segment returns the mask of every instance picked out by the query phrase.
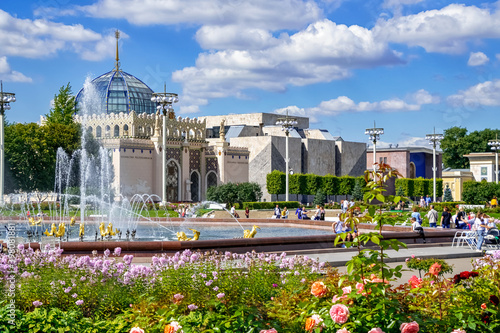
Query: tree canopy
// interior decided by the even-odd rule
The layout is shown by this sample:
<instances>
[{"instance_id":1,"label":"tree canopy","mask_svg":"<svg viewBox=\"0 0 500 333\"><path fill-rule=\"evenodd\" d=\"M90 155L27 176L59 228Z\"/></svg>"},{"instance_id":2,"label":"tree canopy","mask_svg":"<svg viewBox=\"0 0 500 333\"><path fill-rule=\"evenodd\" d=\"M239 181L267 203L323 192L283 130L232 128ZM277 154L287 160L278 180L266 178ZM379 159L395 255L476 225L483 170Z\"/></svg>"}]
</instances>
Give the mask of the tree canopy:
<instances>
[{"instance_id":1,"label":"tree canopy","mask_svg":"<svg viewBox=\"0 0 500 333\"><path fill-rule=\"evenodd\" d=\"M59 90L58 94L54 96L54 107L45 115L47 124L51 124L55 123L59 124L70 125L74 123L73 116L75 112L75 96L73 96L71 86L69 82L66 86L62 86Z\"/></svg>"},{"instance_id":2,"label":"tree canopy","mask_svg":"<svg viewBox=\"0 0 500 333\"><path fill-rule=\"evenodd\" d=\"M488 145L488 140L495 139L496 134L500 135L500 130L485 129L481 131L475 131L468 134L467 128L456 127L452 127L444 131L444 138L441 142L441 148L443 152L443 162L446 167L457 169L464 169L469 168L469 161L467 157L463 157L463 155L475 152L485 152L492 151Z\"/></svg>"}]
</instances>

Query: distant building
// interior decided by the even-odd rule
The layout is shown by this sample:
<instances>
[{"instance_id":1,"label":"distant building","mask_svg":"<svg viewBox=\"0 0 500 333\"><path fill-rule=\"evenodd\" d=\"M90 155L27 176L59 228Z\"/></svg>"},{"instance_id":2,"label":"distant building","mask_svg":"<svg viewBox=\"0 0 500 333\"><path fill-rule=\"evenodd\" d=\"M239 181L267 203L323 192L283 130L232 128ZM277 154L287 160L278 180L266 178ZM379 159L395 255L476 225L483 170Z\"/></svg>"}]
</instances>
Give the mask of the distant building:
<instances>
[{"instance_id":1,"label":"distant building","mask_svg":"<svg viewBox=\"0 0 500 333\"><path fill-rule=\"evenodd\" d=\"M406 147L382 148L376 147L376 154L377 162L388 164L399 171L404 178L417 178L421 177L425 179L433 179L433 149L422 147ZM436 150L436 178L442 178L442 152ZM367 150L366 162L367 160L366 169L373 169L373 147Z\"/></svg>"},{"instance_id":2,"label":"distant building","mask_svg":"<svg viewBox=\"0 0 500 333\"><path fill-rule=\"evenodd\" d=\"M466 169L455 169L447 168L442 171L443 187L443 192L447 185L451 190L452 196L455 201L462 201L463 184L465 181L474 180L473 174L470 170Z\"/></svg>"},{"instance_id":3,"label":"distant building","mask_svg":"<svg viewBox=\"0 0 500 333\"><path fill-rule=\"evenodd\" d=\"M200 121L206 122L206 140L212 145L219 141L220 125L223 119L225 123L225 138L228 143L228 147L246 147L249 151L249 181L259 183L263 191L263 199L268 201L272 198L266 190L266 175L274 170L285 172L286 142L286 136L280 125L276 125L278 118L283 118L283 115L266 113L253 113L249 114L236 114L200 117ZM309 118L293 116L297 121L297 125L289 132L289 168L295 173L310 173L320 175L330 174L338 176L347 175L358 176L363 175L366 164L366 143L344 141L341 137L334 137L325 129L309 129Z\"/></svg>"},{"instance_id":4,"label":"distant building","mask_svg":"<svg viewBox=\"0 0 500 333\"><path fill-rule=\"evenodd\" d=\"M471 153L463 156L468 158L470 165L470 169L476 181L480 181L484 180L488 182L496 181L495 174L496 170L495 161L495 152L485 152L483 153Z\"/></svg>"}]
</instances>

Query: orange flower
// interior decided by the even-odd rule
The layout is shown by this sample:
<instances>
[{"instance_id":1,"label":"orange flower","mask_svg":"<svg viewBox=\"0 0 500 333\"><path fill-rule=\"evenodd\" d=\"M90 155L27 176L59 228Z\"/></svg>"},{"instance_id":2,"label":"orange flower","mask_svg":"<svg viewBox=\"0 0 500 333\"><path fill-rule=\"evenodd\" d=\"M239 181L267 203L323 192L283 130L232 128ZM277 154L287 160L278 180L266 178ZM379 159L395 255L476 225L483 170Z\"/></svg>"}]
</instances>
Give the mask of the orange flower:
<instances>
[{"instance_id":1,"label":"orange flower","mask_svg":"<svg viewBox=\"0 0 500 333\"><path fill-rule=\"evenodd\" d=\"M436 276L441 272L441 265L436 262L429 268L429 273Z\"/></svg>"},{"instance_id":2,"label":"orange flower","mask_svg":"<svg viewBox=\"0 0 500 333\"><path fill-rule=\"evenodd\" d=\"M169 324L165 326L164 333L173 333L175 332L175 328L173 327Z\"/></svg>"},{"instance_id":3,"label":"orange flower","mask_svg":"<svg viewBox=\"0 0 500 333\"><path fill-rule=\"evenodd\" d=\"M317 297L321 297L325 295L327 293L327 289L323 282L317 281L312 284L311 290L311 294L312 294Z\"/></svg>"},{"instance_id":4,"label":"orange flower","mask_svg":"<svg viewBox=\"0 0 500 333\"><path fill-rule=\"evenodd\" d=\"M481 307L483 310L487 308L487 306L484 302L482 305L481 303Z\"/></svg>"},{"instance_id":5,"label":"orange flower","mask_svg":"<svg viewBox=\"0 0 500 333\"><path fill-rule=\"evenodd\" d=\"M316 325L316 323L314 319L310 317L306 319L305 330L309 332L313 330Z\"/></svg>"}]
</instances>

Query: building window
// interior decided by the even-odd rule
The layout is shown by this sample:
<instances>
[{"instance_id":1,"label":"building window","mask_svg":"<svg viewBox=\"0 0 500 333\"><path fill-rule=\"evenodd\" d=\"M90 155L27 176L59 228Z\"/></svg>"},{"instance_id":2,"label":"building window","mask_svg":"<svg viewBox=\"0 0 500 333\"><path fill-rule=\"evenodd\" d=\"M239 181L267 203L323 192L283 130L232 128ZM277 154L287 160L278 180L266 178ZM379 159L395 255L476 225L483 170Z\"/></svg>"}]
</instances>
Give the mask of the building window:
<instances>
[{"instance_id":1,"label":"building window","mask_svg":"<svg viewBox=\"0 0 500 333\"><path fill-rule=\"evenodd\" d=\"M102 133L101 133L102 131L100 126L97 126L96 129L96 138L100 138Z\"/></svg>"},{"instance_id":2,"label":"building window","mask_svg":"<svg viewBox=\"0 0 500 333\"><path fill-rule=\"evenodd\" d=\"M387 157L382 158L384 159L384 164L387 164Z\"/></svg>"}]
</instances>

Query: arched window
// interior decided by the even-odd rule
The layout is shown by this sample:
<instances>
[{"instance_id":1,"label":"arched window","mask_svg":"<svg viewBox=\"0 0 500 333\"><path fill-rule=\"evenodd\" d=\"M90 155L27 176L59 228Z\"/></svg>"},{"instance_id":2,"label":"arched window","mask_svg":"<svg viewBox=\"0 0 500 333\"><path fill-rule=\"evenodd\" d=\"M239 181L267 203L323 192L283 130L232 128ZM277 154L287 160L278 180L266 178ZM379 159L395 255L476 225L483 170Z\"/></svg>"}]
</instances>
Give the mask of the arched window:
<instances>
[{"instance_id":1,"label":"arched window","mask_svg":"<svg viewBox=\"0 0 500 333\"><path fill-rule=\"evenodd\" d=\"M119 127L120 126L116 125L114 127L114 137L119 137Z\"/></svg>"},{"instance_id":2,"label":"arched window","mask_svg":"<svg viewBox=\"0 0 500 333\"><path fill-rule=\"evenodd\" d=\"M128 125L125 124L123 127L123 136L127 136L129 135L128 130L129 132L129 128Z\"/></svg>"},{"instance_id":3,"label":"arched window","mask_svg":"<svg viewBox=\"0 0 500 333\"><path fill-rule=\"evenodd\" d=\"M87 129L87 133L88 132L92 134L93 133L93 129L90 125Z\"/></svg>"},{"instance_id":4,"label":"arched window","mask_svg":"<svg viewBox=\"0 0 500 333\"><path fill-rule=\"evenodd\" d=\"M96 128L96 138L101 138L102 132L101 128L102 127L98 126Z\"/></svg>"},{"instance_id":5,"label":"arched window","mask_svg":"<svg viewBox=\"0 0 500 333\"><path fill-rule=\"evenodd\" d=\"M215 172L213 171L212 171L208 173L207 178L207 189L213 186L217 186L217 176Z\"/></svg>"},{"instance_id":6,"label":"arched window","mask_svg":"<svg viewBox=\"0 0 500 333\"><path fill-rule=\"evenodd\" d=\"M414 179L416 176L416 168L414 163L412 162L410 162L409 171L409 178L410 178Z\"/></svg>"},{"instance_id":7,"label":"arched window","mask_svg":"<svg viewBox=\"0 0 500 333\"><path fill-rule=\"evenodd\" d=\"M105 136L108 137L110 136L110 127L108 124L105 128Z\"/></svg>"},{"instance_id":8,"label":"arched window","mask_svg":"<svg viewBox=\"0 0 500 333\"><path fill-rule=\"evenodd\" d=\"M178 196L179 190L178 192L179 182L179 169L176 163L172 160L171 160L167 163L166 167L167 175L166 183L167 191L167 201L170 202L176 202L179 200Z\"/></svg>"},{"instance_id":9,"label":"arched window","mask_svg":"<svg viewBox=\"0 0 500 333\"><path fill-rule=\"evenodd\" d=\"M191 181L190 189L191 193L191 201L195 202L199 202L200 201L199 192L200 185L199 182L199 176L197 172L192 172L190 181Z\"/></svg>"}]
</instances>

